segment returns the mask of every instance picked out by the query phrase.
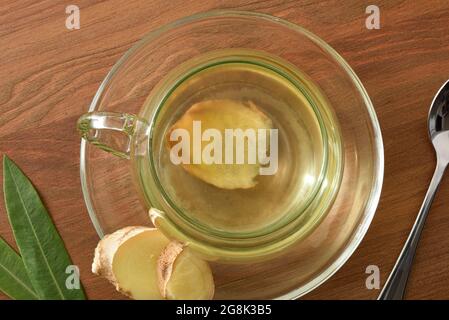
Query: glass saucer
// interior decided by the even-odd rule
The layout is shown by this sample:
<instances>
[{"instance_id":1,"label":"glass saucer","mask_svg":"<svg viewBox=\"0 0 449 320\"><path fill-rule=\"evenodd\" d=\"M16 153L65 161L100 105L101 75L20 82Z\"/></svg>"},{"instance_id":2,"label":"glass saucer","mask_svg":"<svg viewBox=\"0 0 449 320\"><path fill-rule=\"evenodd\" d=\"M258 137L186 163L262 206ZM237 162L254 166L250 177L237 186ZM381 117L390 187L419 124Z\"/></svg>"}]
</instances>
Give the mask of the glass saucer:
<instances>
[{"instance_id":1,"label":"glass saucer","mask_svg":"<svg viewBox=\"0 0 449 320\"><path fill-rule=\"evenodd\" d=\"M383 147L380 129L374 109L368 96L360 81L345 61L324 41L303 28L278 18L258 13L231 11L214 11L185 18L162 27L150 33L126 53L109 72L92 101L89 111L118 111L137 114L152 88L174 67L195 56L213 50L242 47L253 50L261 50L290 62L309 77L327 98L339 123L343 142L343 174L340 189L328 213L313 232L282 255L267 262L236 264L211 263L216 285L215 299L295 299L314 289L334 274L349 258L356 249L366 232L374 215L379 200L383 176ZM123 160L81 141L81 153L80 164L82 189L90 217L100 237L123 227L131 225L151 225L147 212L138 197L127 160Z\"/></svg>"}]
</instances>

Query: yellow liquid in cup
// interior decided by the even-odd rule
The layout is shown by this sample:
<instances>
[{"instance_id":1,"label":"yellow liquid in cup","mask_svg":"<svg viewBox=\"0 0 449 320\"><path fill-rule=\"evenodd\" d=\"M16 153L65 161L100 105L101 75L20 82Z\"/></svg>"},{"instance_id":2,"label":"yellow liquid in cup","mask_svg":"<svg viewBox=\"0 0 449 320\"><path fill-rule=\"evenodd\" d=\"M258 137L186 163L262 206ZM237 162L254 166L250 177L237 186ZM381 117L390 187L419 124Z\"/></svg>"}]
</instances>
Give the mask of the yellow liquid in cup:
<instances>
[{"instance_id":1,"label":"yellow liquid in cup","mask_svg":"<svg viewBox=\"0 0 449 320\"><path fill-rule=\"evenodd\" d=\"M303 225L314 219L314 212L322 214L324 209L315 203L315 209L310 208L313 201L323 193L325 188L338 188L339 183L334 183L333 179L339 179L341 165L335 165L341 155L341 143L338 133L338 125L325 99L317 88L303 75L289 66L284 69L285 63L279 59L269 61L251 51L250 57L245 50L232 50L226 54L226 59L216 58L207 63L176 85L164 102L164 113L160 116L157 136L160 141L156 144L157 166L157 174L167 196L189 220L205 229L221 233L239 235L267 233L292 219L303 219ZM273 121L273 128L278 129L278 169L275 175L261 175L256 178L257 186L247 189L238 189L228 190L216 187L201 180L185 171L181 165L176 165L171 162L168 148L164 140L171 126L195 103L218 99L228 99L243 103L252 102Z\"/></svg>"}]
</instances>

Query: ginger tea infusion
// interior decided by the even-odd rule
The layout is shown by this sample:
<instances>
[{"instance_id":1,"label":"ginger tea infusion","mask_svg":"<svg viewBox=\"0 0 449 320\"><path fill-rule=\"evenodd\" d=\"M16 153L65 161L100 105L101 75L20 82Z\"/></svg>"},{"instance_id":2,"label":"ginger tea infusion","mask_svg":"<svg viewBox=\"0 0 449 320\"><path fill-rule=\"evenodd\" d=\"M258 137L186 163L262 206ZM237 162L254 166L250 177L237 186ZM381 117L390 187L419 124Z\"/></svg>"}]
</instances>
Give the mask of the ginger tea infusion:
<instances>
[{"instance_id":1,"label":"ginger tea infusion","mask_svg":"<svg viewBox=\"0 0 449 320\"><path fill-rule=\"evenodd\" d=\"M183 65L191 71L176 82L163 100L163 111L158 116L158 135L152 139L154 154L157 164L157 174L168 197L188 219L213 232L240 234L263 234L264 230L273 230L277 227L301 216L304 224L311 220L320 203L313 203L314 198L327 192L325 188L334 188L333 177L337 176L335 163L339 161L336 157L340 150L338 128L324 98L313 84L297 70L281 59L257 52L241 50L225 50L199 57Z\"/></svg>"}]
</instances>

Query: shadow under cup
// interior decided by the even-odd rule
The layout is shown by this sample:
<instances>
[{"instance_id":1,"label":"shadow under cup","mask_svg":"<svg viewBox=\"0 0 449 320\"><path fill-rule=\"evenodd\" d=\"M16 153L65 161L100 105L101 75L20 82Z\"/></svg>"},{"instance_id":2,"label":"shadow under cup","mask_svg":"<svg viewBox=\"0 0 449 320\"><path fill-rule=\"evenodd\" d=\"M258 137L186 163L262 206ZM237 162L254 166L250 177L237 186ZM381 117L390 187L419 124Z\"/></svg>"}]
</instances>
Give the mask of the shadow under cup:
<instances>
[{"instance_id":1,"label":"shadow under cup","mask_svg":"<svg viewBox=\"0 0 449 320\"><path fill-rule=\"evenodd\" d=\"M241 262L270 258L306 236L319 224L332 204L341 182L343 162L341 138L337 121L326 99L315 84L291 64L277 57L253 50L234 49L215 51L195 58L174 69L152 92L138 117L149 121L148 138L134 139L134 152L131 153L134 165L134 172L146 207L153 208L151 216L153 223L169 236L184 242L210 260ZM253 103L272 120L274 128L278 130L277 172L273 175L258 176L256 186L248 189L221 189L196 178L170 160L167 135L172 125L194 104L203 101L222 99Z\"/></svg>"}]
</instances>

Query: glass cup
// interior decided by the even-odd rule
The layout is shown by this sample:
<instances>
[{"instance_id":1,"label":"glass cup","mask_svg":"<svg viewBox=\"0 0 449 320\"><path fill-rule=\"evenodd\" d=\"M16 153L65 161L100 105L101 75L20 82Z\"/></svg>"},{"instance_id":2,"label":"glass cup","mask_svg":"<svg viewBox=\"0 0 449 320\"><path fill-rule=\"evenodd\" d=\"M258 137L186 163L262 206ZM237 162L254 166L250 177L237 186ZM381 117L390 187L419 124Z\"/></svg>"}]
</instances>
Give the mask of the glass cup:
<instances>
[{"instance_id":1,"label":"glass cup","mask_svg":"<svg viewBox=\"0 0 449 320\"><path fill-rule=\"evenodd\" d=\"M209 260L232 261L255 261L271 257L309 234L324 217L335 198L342 176L342 144L337 121L326 99L309 79L292 65L278 57L254 50L224 49L200 55L179 65L169 72L153 89L138 115L112 112L92 112L84 115L79 119L78 128L84 139L110 153L130 160L136 188L154 224L169 237L189 244L189 246ZM280 132L283 137L278 147L285 160L280 163L282 169L271 189L262 187L255 190L239 190L231 192L215 187L199 186L196 181L186 188L197 188L197 193L184 193L189 199L190 207L207 206L207 210L215 213L192 214L192 210L178 201L167 184L184 184L182 177L167 183L162 177L164 169L163 158L167 159L166 139L168 130L184 111L195 102L200 102L212 96L230 99L243 95L261 105L272 96L259 96L251 93L256 86L264 92L274 91L278 100L270 103L277 105L272 113L277 115L277 122L285 122L287 128ZM225 194L226 202L217 202L217 193ZM263 207L272 205L273 209L268 218ZM306 170L290 170L285 167L298 168L306 166ZM229 199L237 194L241 195L233 202ZM225 225L223 216L229 216ZM230 90L234 83L238 88ZM219 215L220 221L212 220ZM291 153L302 153L302 157L298 155ZM301 122L297 128L293 125ZM295 161L308 163L290 163ZM289 182L280 183L282 179Z\"/></svg>"}]
</instances>

